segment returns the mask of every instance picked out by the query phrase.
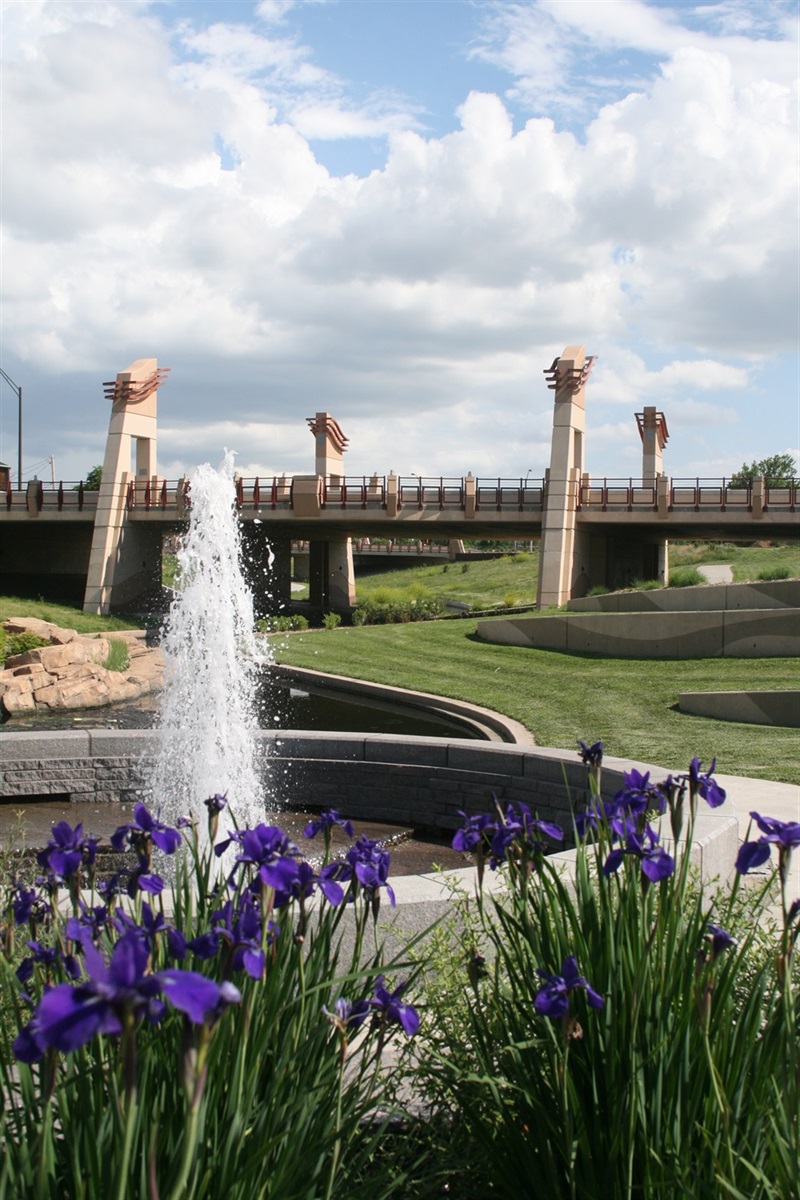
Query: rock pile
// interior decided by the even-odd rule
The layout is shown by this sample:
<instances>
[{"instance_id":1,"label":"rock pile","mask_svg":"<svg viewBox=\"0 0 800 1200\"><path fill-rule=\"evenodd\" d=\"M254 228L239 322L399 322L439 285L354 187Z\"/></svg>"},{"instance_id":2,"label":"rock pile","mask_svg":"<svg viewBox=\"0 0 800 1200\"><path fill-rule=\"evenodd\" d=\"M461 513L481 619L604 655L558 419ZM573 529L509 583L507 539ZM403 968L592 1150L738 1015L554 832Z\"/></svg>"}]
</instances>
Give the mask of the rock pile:
<instances>
[{"instance_id":1,"label":"rock pile","mask_svg":"<svg viewBox=\"0 0 800 1200\"><path fill-rule=\"evenodd\" d=\"M49 644L6 659L5 669L0 670L0 707L6 715L43 711L99 707L120 701L130 700L161 689L163 683L164 661L160 650L146 646L144 631L120 631L110 635L81 634L35 618L11 618L2 627L10 634L30 632L48 640ZM123 640L127 649L128 665L124 671L109 671L102 664L108 659L111 639Z\"/></svg>"}]
</instances>

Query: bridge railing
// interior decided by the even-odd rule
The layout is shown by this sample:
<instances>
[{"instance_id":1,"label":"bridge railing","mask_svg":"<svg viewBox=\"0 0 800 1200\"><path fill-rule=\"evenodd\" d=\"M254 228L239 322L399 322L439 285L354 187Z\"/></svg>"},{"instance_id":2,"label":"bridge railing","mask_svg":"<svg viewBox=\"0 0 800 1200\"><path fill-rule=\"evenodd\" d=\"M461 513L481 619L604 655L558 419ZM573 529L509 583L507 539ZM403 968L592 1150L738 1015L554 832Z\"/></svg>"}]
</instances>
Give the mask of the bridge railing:
<instances>
[{"instance_id":1,"label":"bridge railing","mask_svg":"<svg viewBox=\"0 0 800 1200\"><path fill-rule=\"evenodd\" d=\"M753 486L733 486L725 479L704 479L696 478L673 478L668 481L668 504L670 511L751 511L753 506ZM655 484L645 484L630 477L626 479L603 477L582 482L579 488L578 507L583 509L640 511L655 510L657 506L657 489ZM764 510L795 511L798 505L799 482L795 479L783 486L764 486Z\"/></svg>"},{"instance_id":2,"label":"bridge railing","mask_svg":"<svg viewBox=\"0 0 800 1200\"><path fill-rule=\"evenodd\" d=\"M387 487L385 477L373 476L365 476L359 477L350 476L342 478L338 483L324 482L323 487L322 508L361 509L382 509L386 507L386 493Z\"/></svg>"},{"instance_id":3,"label":"bridge railing","mask_svg":"<svg viewBox=\"0 0 800 1200\"><path fill-rule=\"evenodd\" d=\"M463 478L451 477L423 477L413 476L409 479L402 477L398 479L398 509L412 507L420 509L430 508L463 510L465 505L465 484Z\"/></svg>"},{"instance_id":4,"label":"bridge railing","mask_svg":"<svg viewBox=\"0 0 800 1200\"><path fill-rule=\"evenodd\" d=\"M9 481L4 496L6 512L28 512L29 493L38 512L71 512L96 511L98 495L97 489L87 489L82 481L62 481L55 483L38 480L28 482L22 489L12 487Z\"/></svg>"},{"instance_id":5,"label":"bridge railing","mask_svg":"<svg viewBox=\"0 0 800 1200\"><path fill-rule=\"evenodd\" d=\"M604 477L600 479L585 481L580 484L578 498L578 507L605 511L609 509L623 509L628 511L643 510L654 510L656 506L656 485L645 484L630 477L626 479Z\"/></svg>"},{"instance_id":6,"label":"bridge railing","mask_svg":"<svg viewBox=\"0 0 800 1200\"><path fill-rule=\"evenodd\" d=\"M493 480L478 478L476 482L476 511L490 509L501 511L539 511L543 509L545 495L544 480L521 479L508 479L500 478Z\"/></svg>"}]
</instances>

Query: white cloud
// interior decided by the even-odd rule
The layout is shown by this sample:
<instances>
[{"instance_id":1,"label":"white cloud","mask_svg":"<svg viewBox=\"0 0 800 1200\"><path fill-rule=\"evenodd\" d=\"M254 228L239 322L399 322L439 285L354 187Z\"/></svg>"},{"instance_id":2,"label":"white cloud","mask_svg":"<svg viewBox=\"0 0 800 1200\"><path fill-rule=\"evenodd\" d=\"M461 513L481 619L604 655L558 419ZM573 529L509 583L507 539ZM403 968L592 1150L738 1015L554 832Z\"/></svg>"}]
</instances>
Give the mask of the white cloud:
<instances>
[{"instance_id":1,"label":"white cloud","mask_svg":"<svg viewBox=\"0 0 800 1200\"><path fill-rule=\"evenodd\" d=\"M271 468L304 461L302 421L318 406L357 428L359 472L383 467L387 445L432 473L449 473L454 462L494 474L543 468L549 454L549 399L540 372L566 344L578 340L600 356L588 392L590 429L598 447L613 447L619 406L664 405L676 444L676 426L720 428L724 412L738 414L770 355L795 348L797 323L797 92L786 66L792 42L773 28L769 41L730 4L724 33L685 28L684 13L628 1L620 5L501 5L492 11L503 28L504 63L524 88L536 72L541 95L558 92L584 40L662 57L661 70L635 56L635 90L610 98L580 130L564 130L549 116L532 116L516 131L507 105L497 95L473 92L464 97L453 132L437 138L420 135L416 107L389 92L359 97L292 32L292 5L260 6L261 26L164 27L144 5L13 4L12 60L4 68L3 179L4 338L23 364L54 377L77 371L104 378L146 352L175 367L163 404L167 461L178 463L184 451L237 443L217 418L222 404L234 429L247 428L247 466ZM386 162L365 178L332 175L316 160L308 138L389 135ZM636 450L632 415L624 445ZM85 419L83 401L70 418Z\"/></svg>"}]
</instances>

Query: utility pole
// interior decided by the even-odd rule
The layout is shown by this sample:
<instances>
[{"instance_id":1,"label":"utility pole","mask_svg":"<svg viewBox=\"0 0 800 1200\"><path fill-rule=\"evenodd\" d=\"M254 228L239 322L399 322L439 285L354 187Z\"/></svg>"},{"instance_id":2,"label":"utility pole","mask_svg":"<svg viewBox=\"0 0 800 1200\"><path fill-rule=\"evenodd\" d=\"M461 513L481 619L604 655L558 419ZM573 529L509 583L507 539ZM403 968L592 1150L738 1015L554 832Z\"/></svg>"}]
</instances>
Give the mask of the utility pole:
<instances>
[{"instance_id":1,"label":"utility pole","mask_svg":"<svg viewBox=\"0 0 800 1200\"><path fill-rule=\"evenodd\" d=\"M22 387L14 382L5 371L0 368L0 375L16 393L18 398L18 490L22 490Z\"/></svg>"}]
</instances>

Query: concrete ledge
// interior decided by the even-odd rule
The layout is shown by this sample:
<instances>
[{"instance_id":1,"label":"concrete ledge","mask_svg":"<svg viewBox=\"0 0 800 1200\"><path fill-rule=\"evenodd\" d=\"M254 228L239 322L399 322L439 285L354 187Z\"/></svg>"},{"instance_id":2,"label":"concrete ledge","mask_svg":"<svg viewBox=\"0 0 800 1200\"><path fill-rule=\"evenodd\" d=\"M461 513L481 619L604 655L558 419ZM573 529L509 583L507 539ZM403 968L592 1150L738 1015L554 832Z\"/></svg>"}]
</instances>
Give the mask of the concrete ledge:
<instances>
[{"instance_id":1,"label":"concrete ledge","mask_svg":"<svg viewBox=\"0 0 800 1200\"><path fill-rule=\"evenodd\" d=\"M700 585L683 588L662 588L644 591L627 591L569 600L566 607L573 612L598 612L689 611L727 611L741 609L761 609L800 608L800 579L774 581L760 581L720 585Z\"/></svg>"},{"instance_id":2,"label":"concrete ledge","mask_svg":"<svg viewBox=\"0 0 800 1200\"><path fill-rule=\"evenodd\" d=\"M673 659L727 657L800 657L800 610L784 608L734 611L626 612L571 613L560 615L480 621L477 627L477 638L487 642L580 654L590 653L625 658Z\"/></svg>"},{"instance_id":3,"label":"concrete ledge","mask_svg":"<svg viewBox=\"0 0 800 1200\"><path fill-rule=\"evenodd\" d=\"M679 694L679 707L682 712L723 720L754 724L800 728L800 691L786 690L778 691L687 692Z\"/></svg>"},{"instance_id":4,"label":"concrete ledge","mask_svg":"<svg viewBox=\"0 0 800 1200\"><path fill-rule=\"evenodd\" d=\"M534 744L534 738L524 725L504 715L471 703L437 695L306 669L275 664L269 669L284 678L356 696L362 701L371 698L391 704L401 705L405 709L418 709L428 714L440 713L463 723L470 733L484 740L498 741L516 744Z\"/></svg>"}]
</instances>

